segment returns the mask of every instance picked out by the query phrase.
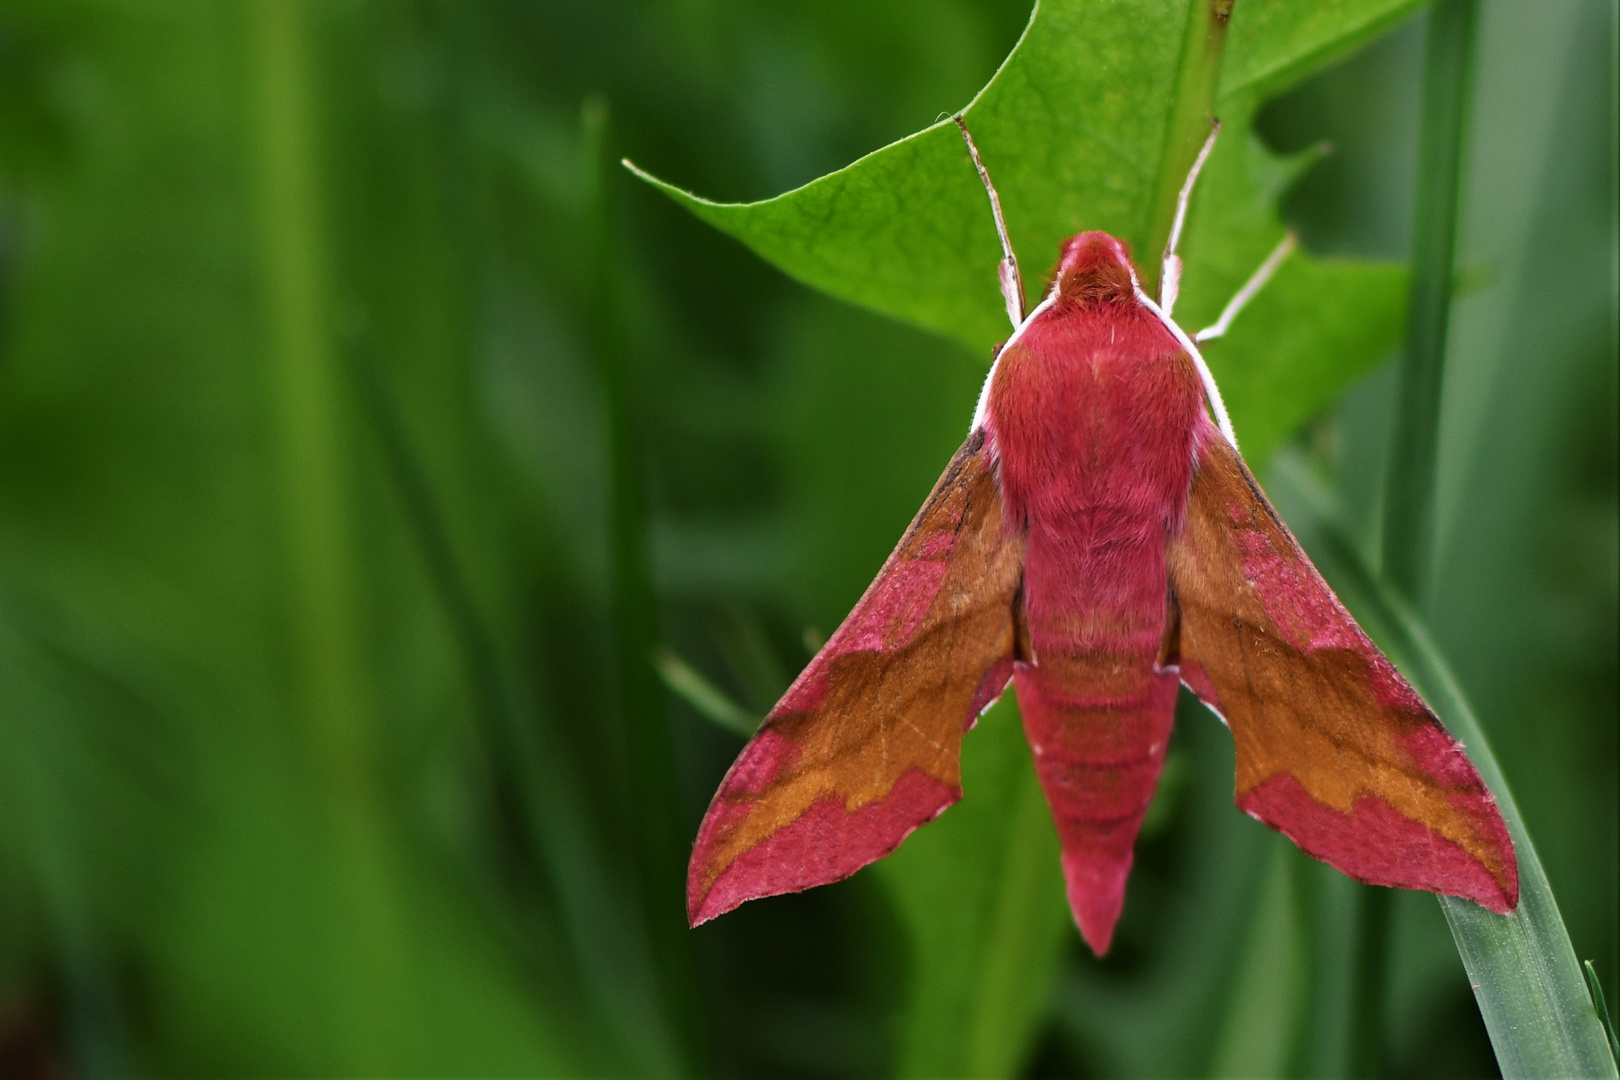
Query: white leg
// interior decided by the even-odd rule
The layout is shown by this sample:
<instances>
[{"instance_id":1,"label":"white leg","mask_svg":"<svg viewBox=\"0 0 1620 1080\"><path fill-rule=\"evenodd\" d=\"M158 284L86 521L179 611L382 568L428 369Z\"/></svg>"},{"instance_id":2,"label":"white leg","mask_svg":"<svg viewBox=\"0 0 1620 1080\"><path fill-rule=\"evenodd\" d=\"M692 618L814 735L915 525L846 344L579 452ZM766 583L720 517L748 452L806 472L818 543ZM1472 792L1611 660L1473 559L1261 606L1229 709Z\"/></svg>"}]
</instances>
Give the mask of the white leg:
<instances>
[{"instance_id":1,"label":"white leg","mask_svg":"<svg viewBox=\"0 0 1620 1080\"><path fill-rule=\"evenodd\" d=\"M1194 340L1200 342L1220 337L1229 329L1232 322L1243 309L1264 286L1280 265L1297 246L1298 242L1297 234L1291 228L1284 238L1227 304L1214 324L1200 331L1194 336Z\"/></svg>"},{"instance_id":2,"label":"white leg","mask_svg":"<svg viewBox=\"0 0 1620 1080\"><path fill-rule=\"evenodd\" d=\"M1017 263L1006 228L999 198L961 114L953 117L965 141L973 163L988 194L998 235L1004 255L998 267L998 277L1008 316L1015 329L1022 324L1024 317L1024 296Z\"/></svg>"},{"instance_id":3,"label":"white leg","mask_svg":"<svg viewBox=\"0 0 1620 1080\"><path fill-rule=\"evenodd\" d=\"M1221 122L1215 119L1210 133L1189 172L1179 193L1171 230L1164 254L1161 276L1161 285L1159 307L1167 317L1171 315L1178 295L1182 264L1176 252L1195 182L1213 147L1221 129Z\"/></svg>"}]
</instances>

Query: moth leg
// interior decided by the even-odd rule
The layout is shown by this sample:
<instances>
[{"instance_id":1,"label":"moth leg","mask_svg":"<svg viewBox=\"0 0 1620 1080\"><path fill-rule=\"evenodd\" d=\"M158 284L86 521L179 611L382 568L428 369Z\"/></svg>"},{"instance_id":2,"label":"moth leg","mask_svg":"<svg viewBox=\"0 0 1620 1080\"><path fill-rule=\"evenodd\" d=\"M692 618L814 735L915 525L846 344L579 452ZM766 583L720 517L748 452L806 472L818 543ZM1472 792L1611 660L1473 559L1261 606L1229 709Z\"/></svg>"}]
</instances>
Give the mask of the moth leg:
<instances>
[{"instance_id":1,"label":"moth leg","mask_svg":"<svg viewBox=\"0 0 1620 1080\"><path fill-rule=\"evenodd\" d=\"M961 113L952 117L965 141L975 168L987 192L1004 257L998 266L998 277L1008 317L1015 329L1021 325L1025 317L1023 289L1016 259L1005 224L1000 200Z\"/></svg>"},{"instance_id":2,"label":"moth leg","mask_svg":"<svg viewBox=\"0 0 1620 1080\"><path fill-rule=\"evenodd\" d=\"M1213 147L1221 129L1221 122L1215 119L1209 134L1189 172L1180 190L1170 233L1163 258L1159 305L1167 317L1171 315L1178 295L1182 264L1176 252L1195 182Z\"/></svg>"},{"instance_id":3,"label":"moth leg","mask_svg":"<svg viewBox=\"0 0 1620 1080\"><path fill-rule=\"evenodd\" d=\"M1282 240L1227 304L1215 323L1194 335L1194 340L1200 342L1210 340L1222 336L1241 311L1266 284L1281 264L1298 246L1298 236L1291 228Z\"/></svg>"}]
</instances>

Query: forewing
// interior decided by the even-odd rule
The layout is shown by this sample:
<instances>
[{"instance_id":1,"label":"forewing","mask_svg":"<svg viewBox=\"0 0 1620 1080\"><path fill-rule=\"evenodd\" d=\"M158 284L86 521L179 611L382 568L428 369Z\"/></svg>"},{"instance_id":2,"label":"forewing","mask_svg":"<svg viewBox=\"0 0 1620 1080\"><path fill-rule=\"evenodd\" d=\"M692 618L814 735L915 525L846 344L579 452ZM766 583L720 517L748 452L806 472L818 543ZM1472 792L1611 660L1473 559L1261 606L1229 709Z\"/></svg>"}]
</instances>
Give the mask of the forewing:
<instances>
[{"instance_id":1,"label":"forewing","mask_svg":"<svg viewBox=\"0 0 1620 1080\"><path fill-rule=\"evenodd\" d=\"M689 868L687 913L695 926L753 898L797 891L843 878L890 852L914 829L936 817L960 797L959 752L963 732L1004 689L1011 675L1014 650L1013 607L1021 576L1022 540L1005 532L996 481L980 431L958 451L897 547L853 611L784 695L724 779L702 822Z\"/></svg>"},{"instance_id":2,"label":"forewing","mask_svg":"<svg viewBox=\"0 0 1620 1080\"><path fill-rule=\"evenodd\" d=\"M1180 611L1179 656L1183 680L1226 720L1236 742L1236 798L1241 809L1291 838L1301 849L1365 883L1425 889L1471 899L1504 914L1518 903L1517 868L1511 841L1493 799L1459 745L1346 611L1278 517L1235 449L1211 429L1203 440L1184 530L1169 546L1170 581Z\"/></svg>"}]
</instances>

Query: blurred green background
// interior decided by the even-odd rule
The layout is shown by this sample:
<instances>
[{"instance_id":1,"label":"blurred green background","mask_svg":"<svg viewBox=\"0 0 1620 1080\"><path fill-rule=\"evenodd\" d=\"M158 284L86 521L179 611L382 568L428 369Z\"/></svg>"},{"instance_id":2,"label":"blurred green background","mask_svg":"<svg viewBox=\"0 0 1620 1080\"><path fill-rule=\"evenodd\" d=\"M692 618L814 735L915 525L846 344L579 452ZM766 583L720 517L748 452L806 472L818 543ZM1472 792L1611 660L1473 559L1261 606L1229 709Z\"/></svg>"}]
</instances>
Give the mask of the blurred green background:
<instances>
[{"instance_id":1,"label":"blurred green background","mask_svg":"<svg viewBox=\"0 0 1620 1080\"><path fill-rule=\"evenodd\" d=\"M964 432L988 358L810 293L615 169L603 195L581 111L606 102L609 149L708 197L758 199L807 181L961 107L989 77L1028 19L1028 0L330 0L0 0L0 1075L861 1075L929 1071L916 1050L956 1037L918 943L956 926L918 924L916 889L973 894L945 857L758 904L687 934L666 872L741 742L662 690L626 643L661 641L752 713L763 713L873 575ZM1620 992L1617 406L1614 7L1603 0L1484 3L1442 439L1439 578L1429 618L1483 720L1541 853L1578 953ZM1063 924L1055 966L1009 972L1028 1020L993 1057L1030 1076L1344 1074L1348 937L1359 892L1231 808L1231 742L1208 716L1186 707L1112 955L1099 963ZM1421 14L1263 110L1260 131L1279 151L1334 144L1283 202L1312 252L1402 259L1410 223L1424 35ZM1438 906L1426 894L1398 897L1386 1057L1391 1076L1493 1075L1491 1051ZM1333 475L1370 550L1393 381L1386 366L1298 435L1298 449ZM989 717L973 769L1018 767L1010 717ZM646 809L667 805L668 851L647 840Z\"/></svg>"}]
</instances>

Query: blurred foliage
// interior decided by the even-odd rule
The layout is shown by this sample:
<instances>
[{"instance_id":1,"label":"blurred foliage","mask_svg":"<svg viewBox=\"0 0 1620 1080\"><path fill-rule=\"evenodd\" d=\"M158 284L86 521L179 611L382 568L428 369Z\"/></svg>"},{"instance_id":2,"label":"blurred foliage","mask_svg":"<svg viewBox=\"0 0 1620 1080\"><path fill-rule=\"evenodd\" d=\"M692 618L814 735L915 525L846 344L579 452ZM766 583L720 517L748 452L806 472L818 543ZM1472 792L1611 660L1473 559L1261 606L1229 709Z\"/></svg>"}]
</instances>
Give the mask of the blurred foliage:
<instances>
[{"instance_id":1,"label":"blurred foliage","mask_svg":"<svg viewBox=\"0 0 1620 1080\"><path fill-rule=\"evenodd\" d=\"M625 176L602 177L579 117L592 94L611 103L610 146L682 186L724 199L773 197L965 106L1011 49L1030 14L1023 0L757 3L752 0L416 0L412 2L0 1L0 1071L23 1073L842 1075L932 1071L928 1033L907 1025L939 985L898 870L744 908L680 939L692 963L670 961L670 884L646 866L648 820L630 733L660 732L685 839L740 741L674 701L627 719L639 658L623 656L625 498L615 463L638 445L657 638L752 712L762 712L863 589L962 435L986 355L814 295ZM1458 304L1442 437L1442 554L1430 619L1492 737L1581 955L1617 986L1617 521L1611 8L1595 0L1531 6L1485 4L1462 243L1477 289ZM979 1014L937 1016L981 1066L1055 1075L1267 1070L1333 1075L1344 1061L1341 982L1356 890L1230 808L1231 745L1217 725L1187 709L1152 834L1144 839L1114 954L1099 964L1059 918L1055 990L1019 955L963 958L968 982L1031 987L1029 1038ZM1255 130L1278 155L1334 143L1282 203L1314 255L1401 259L1409 226L1421 18L1260 109ZM1394 1075L1477 1075L1495 1068L1465 979L1434 901L1400 895L1387 1055ZM1306 427L1300 446L1339 478L1353 520L1372 537L1390 382L1379 372ZM1000 715L970 737L964 822L1026 812L1017 801L974 809L972 780L1021 763ZM972 895L1027 895L1035 926L1048 859L1009 849L995 880L962 880ZM924 830L891 861L951 867L965 857ZM624 393L603 392L605 349L622 349Z\"/></svg>"}]
</instances>

